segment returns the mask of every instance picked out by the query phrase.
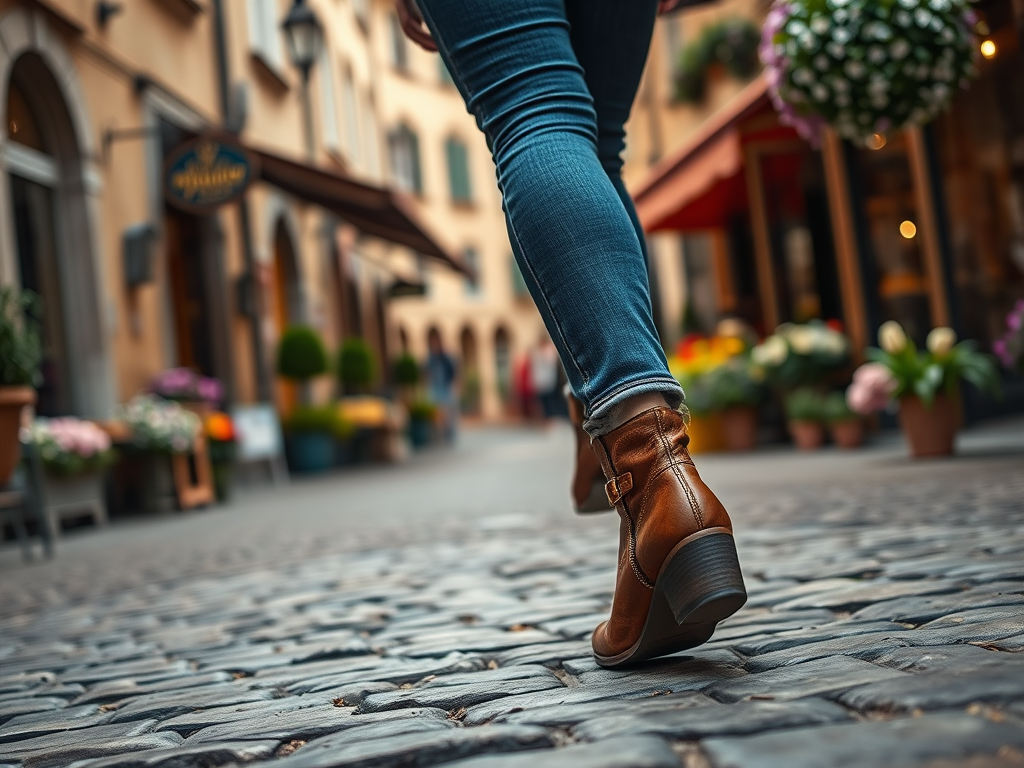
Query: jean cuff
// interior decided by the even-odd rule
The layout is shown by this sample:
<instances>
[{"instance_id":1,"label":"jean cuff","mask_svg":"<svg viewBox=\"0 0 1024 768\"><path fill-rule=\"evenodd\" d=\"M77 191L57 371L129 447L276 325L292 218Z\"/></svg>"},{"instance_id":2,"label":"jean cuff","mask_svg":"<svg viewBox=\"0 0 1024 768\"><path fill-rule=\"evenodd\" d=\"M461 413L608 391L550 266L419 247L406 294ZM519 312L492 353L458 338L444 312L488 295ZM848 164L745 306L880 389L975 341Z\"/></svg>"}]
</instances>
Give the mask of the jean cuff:
<instances>
[{"instance_id":1,"label":"jean cuff","mask_svg":"<svg viewBox=\"0 0 1024 768\"><path fill-rule=\"evenodd\" d=\"M658 377L639 380L631 383L607 396L592 407L583 425L584 430L593 438L606 434L619 425L618 413L623 403L630 398L643 394L660 393L665 397L667 406L673 409L683 409L684 391L674 378Z\"/></svg>"}]
</instances>

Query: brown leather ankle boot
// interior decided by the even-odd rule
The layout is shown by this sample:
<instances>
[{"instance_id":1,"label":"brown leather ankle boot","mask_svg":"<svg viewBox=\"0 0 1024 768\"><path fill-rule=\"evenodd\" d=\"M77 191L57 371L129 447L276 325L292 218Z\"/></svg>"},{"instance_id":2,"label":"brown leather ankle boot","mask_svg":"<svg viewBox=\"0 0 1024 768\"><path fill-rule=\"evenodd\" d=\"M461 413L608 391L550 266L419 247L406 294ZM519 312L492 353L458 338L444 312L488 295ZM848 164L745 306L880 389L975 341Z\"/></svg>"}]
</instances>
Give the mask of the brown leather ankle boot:
<instances>
[{"instance_id":1,"label":"brown leather ankle boot","mask_svg":"<svg viewBox=\"0 0 1024 768\"><path fill-rule=\"evenodd\" d=\"M735 613L747 599L735 549L731 521L725 508L700 478L686 449L689 440L683 415L666 407L645 411L593 442L605 475L607 496L620 515L620 539L617 578L610 618L595 629L592 640L594 655L600 666L612 667L699 646L711 638L718 622Z\"/></svg>"},{"instance_id":2,"label":"brown leather ankle boot","mask_svg":"<svg viewBox=\"0 0 1024 768\"><path fill-rule=\"evenodd\" d=\"M585 514L610 511L612 507L604 491L605 480L599 460L591 445L590 436L583 430L584 412L582 403L570 393L567 396L570 419L576 431L576 458L574 472L571 484L571 492L574 508L577 514Z\"/></svg>"}]
</instances>

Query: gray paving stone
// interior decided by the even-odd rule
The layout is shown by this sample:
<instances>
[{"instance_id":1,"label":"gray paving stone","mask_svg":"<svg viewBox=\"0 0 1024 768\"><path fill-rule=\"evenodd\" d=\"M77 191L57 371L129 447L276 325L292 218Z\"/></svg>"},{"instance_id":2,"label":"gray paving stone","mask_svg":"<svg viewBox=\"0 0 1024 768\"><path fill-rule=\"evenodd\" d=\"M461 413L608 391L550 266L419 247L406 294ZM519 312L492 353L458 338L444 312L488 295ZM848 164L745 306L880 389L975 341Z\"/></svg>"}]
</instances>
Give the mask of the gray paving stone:
<instances>
[{"instance_id":1,"label":"gray paving stone","mask_svg":"<svg viewBox=\"0 0 1024 768\"><path fill-rule=\"evenodd\" d=\"M185 766L220 766L229 764L248 763L273 757L279 745L279 741L267 740L263 741L226 742L203 744L182 744L171 748L146 750L110 757L75 762L68 768L181 768Z\"/></svg>"},{"instance_id":2,"label":"gray paving stone","mask_svg":"<svg viewBox=\"0 0 1024 768\"><path fill-rule=\"evenodd\" d=\"M608 698L585 702L575 702L568 707L558 703L518 710L512 709L496 716L489 722L541 726L549 728L568 728L588 720L609 715L619 715L627 712L632 715L650 712L664 712L707 706L720 706L717 702L700 693L688 691L679 693L630 699ZM485 704L469 710L464 721L469 725L474 725L477 719L475 710L489 706Z\"/></svg>"},{"instance_id":3,"label":"gray paving stone","mask_svg":"<svg viewBox=\"0 0 1024 768\"><path fill-rule=\"evenodd\" d=\"M503 667L525 664L539 664L552 667L560 666L563 660L591 655L591 645L589 640L545 643L536 645L528 645L498 652L493 654L495 661Z\"/></svg>"},{"instance_id":4,"label":"gray paving stone","mask_svg":"<svg viewBox=\"0 0 1024 768\"><path fill-rule=\"evenodd\" d=\"M341 708L328 703L320 706L288 711L272 712L198 730L187 737L186 743L227 741L253 739L277 739L284 742L295 740L309 741L331 734L365 727L379 723L392 723L412 719L423 722L434 721L448 727L452 725L447 712L440 709L407 709L377 713L355 714L352 707Z\"/></svg>"},{"instance_id":5,"label":"gray paving stone","mask_svg":"<svg viewBox=\"0 0 1024 768\"><path fill-rule=\"evenodd\" d=\"M951 673L962 673L989 666L998 666L1008 662L1005 655L998 652L971 645L950 645L952 646L921 647L913 646L889 651L872 660L874 663L907 672L917 673L939 671Z\"/></svg>"},{"instance_id":6,"label":"gray paving stone","mask_svg":"<svg viewBox=\"0 0 1024 768\"><path fill-rule=\"evenodd\" d=\"M333 706L333 697L321 694L300 695L234 706L215 707L174 717L162 721L156 726L155 731L171 730L186 736L199 730L227 723L256 721L274 714L282 714L312 707Z\"/></svg>"},{"instance_id":7,"label":"gray paving stone","mask_svg":"<svg viewBox=\"0 0 1024 768\"><path fill-rule=\"evenodd\" d=\"M515 667L440 677L410 688L370 695L364 698L359 707L360 712L375 712L413 707L437 707L445 710L466 707L499 698L552 689L560 689L564 685L548 668L524 665Z\"/></svg>"},{"instance_id":8,"label":"gray paving stone","mask_svg":"<svg viewBox=\"0 0 1024 768\"><path fill-rule=\"evenodd\" d=\"M369 679L401 685L415 683L430 675L438 676L483 670L486 666L484 659L457 654L443 659L419 659L411 661L389 658L378 658L374 661L366 661L350 671L336 674L322 674L289 684L285 689L290 693L311 693L328 691L360 681Z\"/></svg>"},{"instance_id":9,"label":"gray paving stone","mask_svg":"<svg viewBox=\"0 0 1024 768\"><path fill-rule=\"evenodd\" d=\"M80 705L89 703L104 704L118 701L125 698L155 693L207 686L212 684L229 682L234 678L227 671L187 675L156 682L140 684L134 679L110 680L90 686L89 690L73 700L71 705Z\"/></svg>"},{"instance_id":10,"label":"gray paving stone","mask_svg":"<svg viewBox=\"0 0 1024 768\"><path fill-rule=\"evenodd\" d=\"M133 677L145 674L152 680L157 677L165 679L193 674L193 671L186 660L169 661L163 658L152 658L125 662L74 668L64 672L59 676L62 683L76 683L91 685L108 680Z\"/></svg>"},{"instance_id":11,"label":"gray paving stone","mask_svg":"<svg viewBox=\"0 0 1024 768\"><path fill-rule=\"evenodd\" d=\"M173 733L151 733L156 721L149 720L125 724L95 726L83 731L71 731L36 737L4 745L3 750L4 759L20 761L25 768L53 768L62 767L81 759L100 757L148 749L171 747L181 743L181 737Z\"/></svg>"},{"instance_id":12,"label":"gray paving stone","mask_svg":"<svg viewBox=\"0 0 1024 768\"><path fill-rule=\"evenodd\" d=\"M648 710L633 711L621 707L619 712L604 714L581 722L573 730L573 736L584 741L598 741L615 736L634 734L651 734L679 740L691 741L716 736L738 736L804 726L819 726L853 719L852 714L834 703L815 698L793 701L747 701L729 705L656 709L650 704Z\"/></svg>"},{"instance_id":13,"label":"gray paving stone","mask_svg":"<svg viewBox=\"0 0 1024 768\"><path fill-rule=\"evenodd\" d=\"M476 757L451 763L444 763L442 768L520 768L527 764L534 768L679 768L679 758L664 740L654 737L635 736L605 740L597 744L572 745L561 749L522 752L509 755L497 755Z\"/></svg>"},{"instance_id":14,"label":"gray paving stone","mask_svg":"<svg viewBox=\"0 0 1024 768\"><path fill-rule=\"evenodd\" d=\"M843 621L820 625L812 629L783 632L758 640L737 642L734 647L738 652L749 656L769 653L819 641L879 633L893 633L907 630L888 621L859 622Z\"/></svg>"},{"instance_id":15,"label":"gray paving stone","mask_svg":"<svg viewBox=\"0 0 1024 768\"><path fill-rule=\"evenodd\" d=\"M365 740L351 742L351 731L314 741L275 763L280 768L395 768L412 764L426 766L482 754L535 749L554 746L555 738L547 729L525 726L491 726L484 728L445 728L394 736L386 739L367 735Z\"/></svg>"},{"instance_id":16,"label":"gray paving stone","mask_svg":"<svg viewBox=\"0 0 1024 768\"><path fill-rule=\"evenodd\" d=\"M151 718L166 719L200 709L235 705L272 699L272 692L264 690L246 690L230 684L221 684L183 692L151 694L133 699L114 711L113 722L124 722Z\"/></svg>"},{"instance_id":17,"label":"gray paving stone","mask_svg":"<svg viewBox=\"0 0 1024 768\"><path fill-rule=\"evenodd\" d=\"M873 633L849 637L843 637L798 645L781 650L752 657L746 660L745 668L752 672L758 672L830 657L842 656L871 661L891 650L910 646L904 636L910 634L903 632L895 633Z\"/></svg>"},{"instance_id":18,"label":"gray paving stone","mask_svg":"<svg viewBox=\"0 0 1024 768\"><path fill-rule=\"evenodd\" d=\"M596 686L606 688L621 686L626 688L658 690L668 692L703 689L726 680L743 677L745 673L739 666L739 659L732 654L710 653L706 656L683 655L652 660L634 669L609 669L599 668L577 675L578 682L581 687ZM724 662L722 658L728 658L730 662Z\"/></svg>"},{"instance_id":19,"label":"gray paving stone","mask_svg":"<svg viewBox=\"0 0 1024 768\"><path fill-rule=\"evenodd\" d=\"M889 712L912 711L918 709L925 711L963 707L972 703L1006 704L1024 700L1024 658L963 674L951 675L945 671L916 674L905 680L890 680L857 687L841 695L838 700L845 705L861 711L882 710Z\"/></svg>"},{"instance_id":20,"label":"gray paving stone","mask_svg":"<svg viewBox=\"0 0 1024 768\"><path fill-rule=\"evenodd\" d=\"M50 697L35 697L4 702L0 702L0 723L5 722L18 715L34 713L58 709L67 706L65 699Z\"/></svg>"},{"instance_id":21,"label":"gray paving stone","mask_svg":"<svg viewBox=\"0 0 1024 768\"><path fill-rule=\"evenodd\" d=\"M906 674L856 659L841 656L825 658L752 674L714 684L707 688L707 695L724 702L737 701L752 696L783 700L838 693L861 684L894 678L905 678Z\"/></svg>"},{"instance_id":22,"label":"gray paving stone","mask_svg":"<svg viewBox=\"0 0 1024 768\"><path fill-rule=\"evenodd\" d=\"M28 696L42 696L72 700L86 691L85 687L79 684L68 685L51 683L47 683L30 688L11 692L4 694L0 694L0 701L16 701Z\"/></svg>"},{"instance_id":23,"label":"gray paving stone","mask_svg":"<svg viewBox=\"0 0 1024 768\"><path fill-rule=\"evenodd\" d=\"M491 652L544 642L553 642L563 639L533 628L522 631L506 631L483 628L475 631L452 631L419 638L416 642L390 648L389 654L417 658L446 655L453 650L465 652Z\"/></svg>"},{"instance_id":24,"label":"gray paving stone","mask_svg":"<svg viewBox=\"0 0 1024 768\"><path fill-rule=\"evenodd\" d=\"M21 740L58 732L81 729L108 723L113 719L113 712L104 710L95 705L68 706L62 709L23 715L13 718L0 727L0 742Z\"/></svg>"},{"instance_id":25,"label":"gray paving stone","mask_svg":"<svg viewBox=\"0 0 1024 768\"><path fill-rule=\"evenodd\" d=\"M1024 730L1016 724L992 722L983 718L950 713L884 722L869 722L788 730L743 738L709 739L701 743L714 768L861 768L924 766L932 762L947 761L949 765L959 764L976 755L993 755L1004 745L1020 751L1024 746Z\"/></svg>"}]
</instances>

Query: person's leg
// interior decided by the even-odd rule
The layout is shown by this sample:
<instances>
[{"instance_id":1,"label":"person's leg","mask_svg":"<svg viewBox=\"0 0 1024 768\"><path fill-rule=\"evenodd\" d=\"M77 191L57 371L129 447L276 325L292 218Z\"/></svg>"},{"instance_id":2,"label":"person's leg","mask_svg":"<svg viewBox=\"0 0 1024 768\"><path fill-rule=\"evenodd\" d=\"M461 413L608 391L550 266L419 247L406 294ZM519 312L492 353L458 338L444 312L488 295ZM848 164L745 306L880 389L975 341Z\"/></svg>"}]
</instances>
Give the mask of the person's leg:
<instances>
[{"instance_id":1,"label":"person's leg","mask_svg":"<svg viewBox=\"0 0 1024 768\"><path fill-rule=\"evenodd\" d=\"M643 395L652 404L680 405L683 393L669 371L653 321L643 248L623 199L599 160L597 118L581 67L574 52L563 0L505 0L499 4L478 0L421 0L420 6L444 58L471 111L488 138L497 167L512 245L529 287L562 358L571 386L587 409L587 430L593 435L605 434L622 420L623 410ZM651 33L632 24L614 44L636 51L642 61ZM633 0L620 4L631 12L653 15L657 0Z\"/></svg>"},{"instance_id":2,"label":"person's leg","mask_svg":"<svg viewBox=\"0 0 1024 768\"><path fill-rule=\"evenodd\" d=\"M625 129L641 79L649 47L646 42L641 46L638 41L650 41L658 11L655 3L636 3L619 0L565 0L567 16L571 26L570 37L575 54L584 70L585 81L594 101L598 133L598 157L629 216L646 259L648 255L646 239L632 200L621 178L626 134Z\"/></svg>"}]
</instances>

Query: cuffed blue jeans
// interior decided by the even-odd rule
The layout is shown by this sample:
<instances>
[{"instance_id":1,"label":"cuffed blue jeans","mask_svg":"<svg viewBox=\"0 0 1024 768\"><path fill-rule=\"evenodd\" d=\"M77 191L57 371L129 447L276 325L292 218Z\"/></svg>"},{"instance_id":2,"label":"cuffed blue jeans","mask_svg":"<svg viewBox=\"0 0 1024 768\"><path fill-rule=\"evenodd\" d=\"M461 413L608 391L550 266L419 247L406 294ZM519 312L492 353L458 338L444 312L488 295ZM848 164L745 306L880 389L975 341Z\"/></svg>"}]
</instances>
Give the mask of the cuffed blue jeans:
<instances>
[{"instance_id":1,"label":"cuffed blue jeans","mask_svg":"<svg viewBox=\"0 0 1024 768\"><path fill-rule=\"evenodd\" d=\"M658 0L418 0L419 5L453 79L489 143L494 158L512 248L528 286L561 357L571 387L586 409L585 429L595 437L612 429L617 408L627 398L646 393L661 392L672 408L681 404L684 393L670 372L653 320L643 234L632 202L621 180L624 130L645 63L657 10Z\"/></svg>"}]
</instances>

